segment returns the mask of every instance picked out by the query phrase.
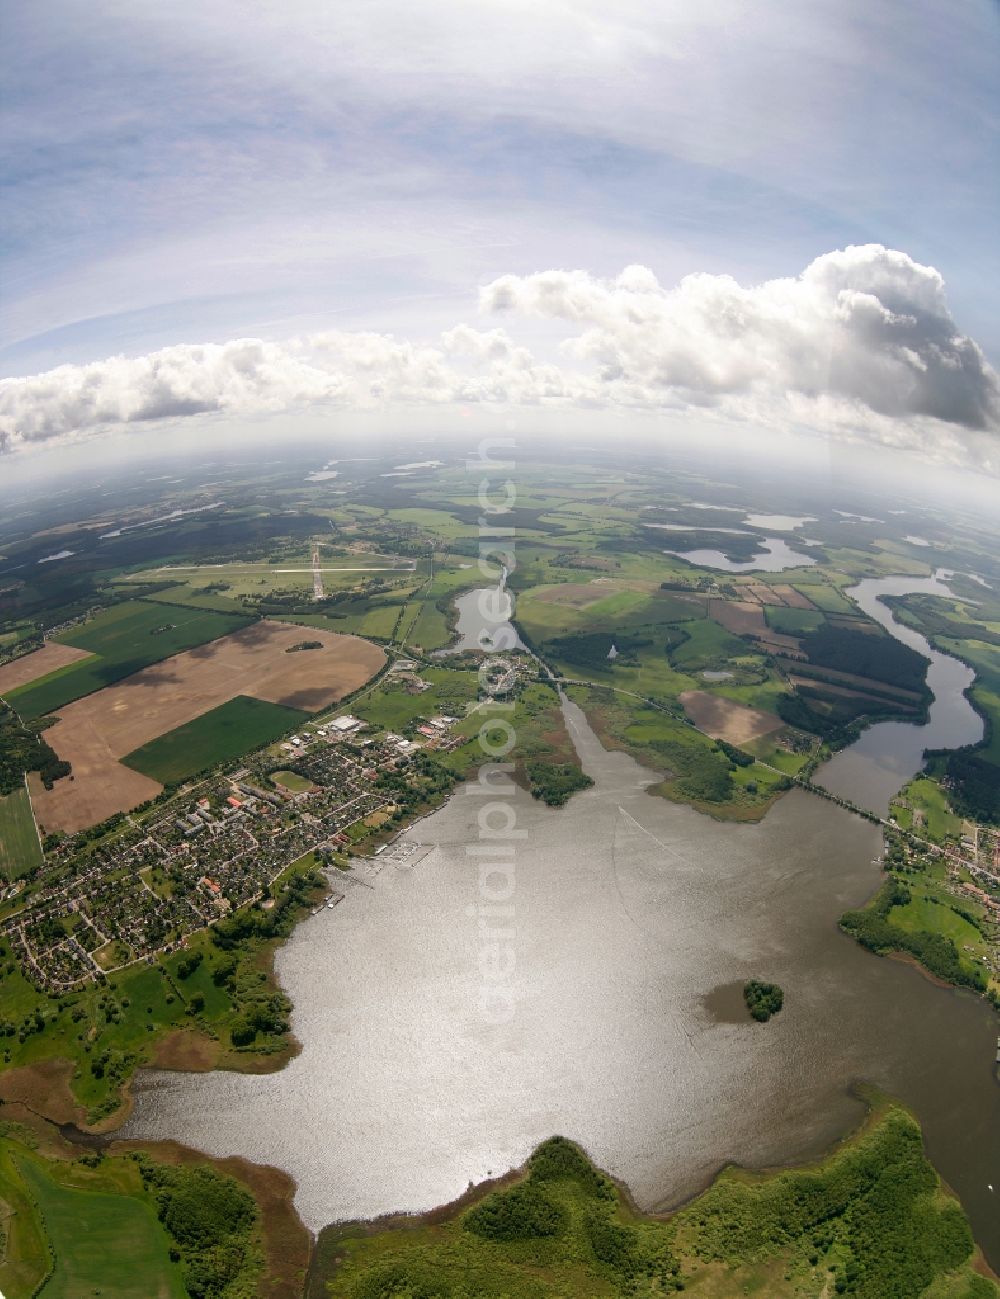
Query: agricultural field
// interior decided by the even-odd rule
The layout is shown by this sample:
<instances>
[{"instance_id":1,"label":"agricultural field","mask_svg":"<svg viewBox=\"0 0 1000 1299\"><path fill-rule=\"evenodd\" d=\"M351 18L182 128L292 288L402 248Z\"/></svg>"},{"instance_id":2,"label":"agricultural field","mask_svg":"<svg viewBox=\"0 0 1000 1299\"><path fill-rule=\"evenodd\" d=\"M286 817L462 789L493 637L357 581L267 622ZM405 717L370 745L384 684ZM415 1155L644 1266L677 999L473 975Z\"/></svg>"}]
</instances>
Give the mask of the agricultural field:
<instances>
[{"instance_id":1,"label":"agricultural field","mask_svg":"<svg viewBox=\"0 0 1000 1299\"><path fill-rule=\"evenodd\" d=\"M689 718L693 721L700 731L739 747L745 747L755 741L784 727L781 718L772 713L746 707L722 696L699 690L683 692L679 697Z\"/></svg>"},{"instance_id":2,"label":"agricultural field","mask_svg":"<svg viewBox=\"0 0 1000 1299\"><path fill-rule=\"evenodd\" d=\"M827 613L840 614L850 614L856 612L855 607L841 592L838 587L829 582L823 581L811 582L804 579L794 582L794 589L811 602L817 609Z\"/></svg>"},{"instance_id":3,"label":"agricultural field","mask_svg":"<svg viewBox=\"0 0 1000 1299\"><path fill-rule=\"evenodd\" d=\"M768 627L777 632L794 636L816 630L824 621L824 616L819 611L776 606L767 606L765 616Z\"/></svg>"},{"instance_id":4,"label":"agricultural field","mask_svg":"<svg viewBox=\"0 0 1000 1299\"><path fill-rule=\"evenodd\" d=\"M41 648L0 666L0 698L10 694L25 686L89 657L88 651L52 640L46 642Z\"/></svg>"},{"instance_id":5,"label":"agricultural field","mask_svg":"<svg viewBox=\"0 0 1000 1299\"><path fill-rule=\"evenodd\" d=\"M358 599L339 604L335 610L319 613L294 613L286 615L288 621L304 627L312 627L347 635L356 635L384 643L391 641L401 607L393 600L387 598L378 602L368 599Z\"/></svg>"},{"instance_id":6,"label":"agricultural field","mask_svg":"<svg viewBox=\"0 0 1000 1299\"><path fill-rule=\"evenodd\" d=\"M240 695L143 745L122 758L123 764L164 785L174 784L219 764L227 763L294 730L311 717L307 712L248 696Z\"/></svg>"},{"instance_id":7,"label":"agricultural field","mask_svg":"<svg viewBox=\"0 0 1000 1299\"><path fill-rule=\"evenodd\" d=\"M20 877L42 863L43 857L28 794L25 787L0 797L0 877L9 881Z\"/></svg>"},{"instance_id":8,"label":"agricultural field","mask_svg":"<svg viewBox=\"0 0 1000 1299\"><path fill-rule=\"evenodd\" d=\"M217 612L162 605L140 600L125 602L100 613L93 620L60 635L55 643L78 651L74 659L27 684L8 690L6 697L22 717L28 719L51 713L163 660L232 633L247 625L247 618Z\"/></svg>"},{"instance_id":9,"label":"agricultural field","mask_svg":"<svg viewBox=\"0 0 1000 1299\"><path fill-rule=\"evenodd\" d=\"M58 756L72 763L73 775L46 791L34 780L32 792L38 822L46 831L73 832L146 801L160 792L161 783L145 773L148 754L136 764L123 765L122 759L240 695L312 714L364 685L385 662L383 650L364 640L316 630L317 649L290 653L304 638L298 625L263 620L246 626L199 648L176 655L166 664L148 667L121 682L61 708L59 721L44 733ZM174 766L180 760L174 741L152 758ZM197 758L212 748L209 733L203 725L196 732L200 748ZM224 741L228 753L234 732ZM222 719L231 723L234 715L227 712Z\"/></svg>"}]
</instances>

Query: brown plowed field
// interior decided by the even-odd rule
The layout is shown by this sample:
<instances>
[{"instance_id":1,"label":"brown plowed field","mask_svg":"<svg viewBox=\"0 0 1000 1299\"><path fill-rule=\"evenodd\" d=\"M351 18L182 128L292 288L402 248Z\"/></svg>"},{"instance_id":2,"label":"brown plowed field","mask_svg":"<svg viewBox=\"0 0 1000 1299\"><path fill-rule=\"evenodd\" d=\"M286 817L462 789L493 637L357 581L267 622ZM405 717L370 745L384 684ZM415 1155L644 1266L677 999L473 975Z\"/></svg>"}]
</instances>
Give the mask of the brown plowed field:
<instances>
[{"instance_id":1,"label":"brown plowed field","mask_svg":"<svg viewBox=\"0 0 1000 1299\"><path fill-rule=\"evenodd\" d=\"M88 651L49 640L43 647L0 667L0 697L11 690L34 681L64 666L92 656Z\"/></svg>"},{"instance_id":2,"label":"brown plowed field","mask_svg":"<svg viewBox=\"0 0 1000 1299\"><path fill-rule=\"evenodd\" d=\"M30 786L37 820L44 830L74 832L142 803L160 791L160 784L120 764L120 757L241 694L311 712L330 706L368 681L386 662L382 648L357 637L268 620L260 622L151 666L126 679L59 709L59 721L45 732L47 742L74 768L72 778L64 778L47 792L34 776ZM290 647L305 640L321 642L324 648L286 654Z\"/></svg>"},{"instance_id":3,"label":"brown plowed field","mask_svg":"<svg viewBox=\"0 0 1000 1299\"><path fill-rule=\"evenodd\" d=\"M811 601L793 587L789 585L775 585L773 589L784 601L788 607L811 610L816 607Z\"/></svg>"},{"instance_id":4,"label":"brown plowed field","mask_svg":"<svg viewBox=\"0 0 1000 1299\"><path fill-rule=\"evenodd\" d=\"M762 736L782 728L784 724L780 717L772 713L748 707L724 697L701 691L687 691L678 696L688 716L698 728L715 739L720 739L737 746L744 745Z\"/></svg>"},{"instance_id":5,"label":"brown plowed field","mask_svg":"<svg viewBox=\"0 0 1000 1299\"><path fill-rule=\"evenodd\" d=\"M737 635L760 635L767 632L767 628L763 611L758 602L712 599L708 607L709 616L727 630Z\"/></svg>"}]
</instances>

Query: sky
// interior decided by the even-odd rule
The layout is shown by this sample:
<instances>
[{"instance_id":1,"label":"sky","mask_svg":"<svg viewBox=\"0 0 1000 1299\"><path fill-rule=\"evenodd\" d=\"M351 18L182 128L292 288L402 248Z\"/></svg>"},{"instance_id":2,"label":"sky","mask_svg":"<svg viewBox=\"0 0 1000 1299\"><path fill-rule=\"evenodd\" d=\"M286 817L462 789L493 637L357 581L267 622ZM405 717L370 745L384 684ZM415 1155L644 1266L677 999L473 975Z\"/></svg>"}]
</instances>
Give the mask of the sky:
<instances>
[{"instance_id":1,"label":"sky","mask_svg":"<svg viewBox=\"0 0 1000 1299\"><path fill-rule=\"evenodd\" d=\"M3 99L0 127L0 449L40 452L125 428L156 442L182 423L320 410L378 412L398 422L411 410L494 420L498 409L565 421L584 411L674 430L711 418L741 437L761 428L888 446L925 458L1000 474L1000 318L998 312L1000 10L994 0L803 0L789 5L728 1L596 4L579 0L370 0L359 6L320 0L203 0L144 6L121 0L49 0L5 6L0 23Z\"/></svg>"}]
</instances>

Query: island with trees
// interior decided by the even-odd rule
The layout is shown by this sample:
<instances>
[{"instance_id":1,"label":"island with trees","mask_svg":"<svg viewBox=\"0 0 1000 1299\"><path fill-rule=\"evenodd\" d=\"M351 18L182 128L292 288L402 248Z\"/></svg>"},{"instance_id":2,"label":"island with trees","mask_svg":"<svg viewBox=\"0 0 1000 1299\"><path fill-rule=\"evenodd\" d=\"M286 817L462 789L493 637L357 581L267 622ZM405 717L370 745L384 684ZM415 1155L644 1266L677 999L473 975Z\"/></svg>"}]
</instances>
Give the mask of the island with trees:
<instances>
[{"instance_id":1,"label":"island with trees","mask_svg":"<svg viewBox=\"0 0 1000 1299\"><path fill-rule=\"evenodd\" d=\"M765 1022L781 1011L783 1004L783 991L777 984L753 980L744 983L743 993L746 1005L752 1017L759 1022Z\"/></svg>"}]
</instances>

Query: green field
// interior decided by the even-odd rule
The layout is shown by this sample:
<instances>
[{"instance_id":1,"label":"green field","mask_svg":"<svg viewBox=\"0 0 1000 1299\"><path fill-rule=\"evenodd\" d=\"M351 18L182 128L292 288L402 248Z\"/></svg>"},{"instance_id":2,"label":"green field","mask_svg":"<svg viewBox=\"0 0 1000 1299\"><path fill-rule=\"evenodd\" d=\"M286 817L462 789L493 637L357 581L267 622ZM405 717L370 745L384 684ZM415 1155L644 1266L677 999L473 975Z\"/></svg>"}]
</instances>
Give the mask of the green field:
<instances>
[{"instance_id":1,"label":"green field","mask_svg":"<svg viewBox=\"0 0 1000 1299\"><path fill-rule=\"evenodd\" d=\"M37 1288L49 1271L51 1258L37 1208L21 1170L21 1158L25 1153L24 1147L9 1138L14 1125L3 1124L0 1128L0 1209L3 1215L0 1221L0 1292L12 1299L17 1295L34 1296Z\"/></svg>"},{"instance_id":2,"label":"green field","mask_svg":"<svg viewBox=\"0 0 1000 1299\"><path fill-rule=\"evenodd\" d=\"M941 842L949 837L957 837L961 830L962 820L950 811L946 793L939 783L922 775L915 778L904 787L900 796L909 806L903 807L894 802L891 811L901 828L910 829L937 842ZM921 812L923 825L915 815L915 811Z\"/></svg>"},{"instance_id":3,"label":"green field","mask_svg":"<svg viewBox=\"0 0 1000 1299\"><path fill-rule=\"evenodd\" d=\"M0 876L8 880L19 878L42 862L42 854L27 791L24 787L0 798Z\"/></svg>"},{"instance_id":4,"label":"green field","mask_svg":"<svg viewBox=\"0 0 1000 1299\"><path fill-rule=\"evenodd\" d=\"M805 580L799 580L793 583L794 588L816 605L818 610L826 612L850 614L857 612L857 608L830 583L826 582L809 582Z\"/></svg>"},{"instance_id":5,"label":"green field","mask_svg":"<svg viewBox=\"0 0 1000 1299\"><path fill-rule=\"evenodd\" d=\"M306 792L314 788L312 782L292 771L284 770L279 770L271 773L271 782L280 788L296 794Z\"/></svg>"},{"instance_id":6,"label":"green field","mask_svg":"<svg viewBox=\"0 0 1000 1299\"><path fill-rule=\"evenodd\" d=\"M768 626L777 633L794 635L815 630L825 619L820 611L772 606L765 606L765 618Z\"/></svg>"},{"instance_id":7,"label":"green field","mask_svg":"<svg viewBox=\"0 0 1000 1299\"><path fill-rule=\"evenodd\" d=\"M34 1159L22 1159L18 1165L39 1212L55 1266L40 1292L40 1299L88 1299L95 1295L106 1295L115 1299L185 1299L186 1291L178 1268L170 1260L168 1238L149 1203L130 1195L77 1189L59 1184Z\"/></svg>"},{"instance_id":8,"label":"green field","mask_svg":"<svg viewBox=\"0 0 1000 1299\"><path fill-rule=\"evenodd\" d=\"M24 719L39 717L128 676L152 664L240 629L248 624L247 618L180 606L169 606L140 600L124 602L98 614L94 619L57 637L59 641L89 652L96 657L74 663L10 692L9 700Z\"/></svg>"},{"instance_id":9,"label":"green field","mask_svg":"<svg viewBox=\"0 0 1000 1299\"><path fill-rule=\"evenodd\" d=\"M983 953L987 947L978 928L952 908L952 899L942 891L928 886L919 892L916 886L911 886L911 901L892 910L892 925L911 933L928 932L941 934L951 939L967 960L965 948L969 946Z\"/></svg>"},{"instance_id":10,"label":"green field","mask_svg":"<svg viewBox=\"0 0 1000 1299\"><path fill-rule=\"evenodd\" d=\"M123 758L124 764L163 784L175 784L214 765L231 761L296 729L309 719L310 715L299 710L245 696L238 696L188 723L162 735Z\"/></svg>"},{"instance_id":11,"label":"green field","mask_svg":"<svg viewBox=\"0 0 1000 1299\"><path fill-rule=\"evenodd\" d=\"M392 637L403 599L393 600L388 594L376 598L347 601L324 613L282 615L284 621L340 633L357 635L380 641L389 641Z\"/></svg>"}]
</instances>

